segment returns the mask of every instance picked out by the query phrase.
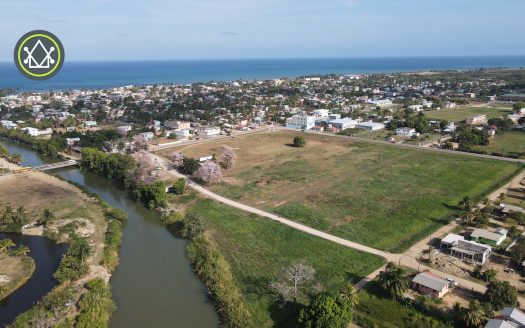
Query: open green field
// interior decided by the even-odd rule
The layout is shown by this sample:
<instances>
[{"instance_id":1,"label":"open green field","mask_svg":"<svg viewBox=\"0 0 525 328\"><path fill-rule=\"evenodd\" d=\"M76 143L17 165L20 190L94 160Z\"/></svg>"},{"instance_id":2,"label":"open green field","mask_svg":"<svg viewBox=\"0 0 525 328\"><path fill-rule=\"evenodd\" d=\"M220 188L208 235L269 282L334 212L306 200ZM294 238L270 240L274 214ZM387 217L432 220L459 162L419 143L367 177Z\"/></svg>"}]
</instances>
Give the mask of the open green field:
<instances>
[{"instance_id":1,"label":"open green field","mask_svg":"<svg viewBox=\"0 0 525 328\"><path fill-rule=\"evenodd\" d=\"M507 131L496 134L497 135L490 139L489 145L485 146L475 146L474 148L475 150L484 151L489 154L493 153L500 154L504 156L511 156L519 158L525 158L525 132L519 131Z\"/></svg>"},{"instance_id":2,"label":"open green field","mask_svg":"<svg viewBox=\"0 0 525 328\"><path fill-rule=\"evenodd\" d=\"M273 221L206 199L191 199L187 211L195 214L204 222L205 228L211 235L229 264L253 323L250 327L285 327L290 325L295 315L296 308L288 307L280 308L275 295L270 292L269 285L283 268L297 260L304 260L316 269L316 278L324 287L325 291L336 292L348 282L356 282L385 263L381 258L356 251L322 239L297 231Z\"/></svg>"},{"instance_id":3,"label":"open green field","mask_svg":"<svg viewBox=\"0 0 525 328\"><path fill-rule=\"evenodd\" d=\"M501 117L512 113L512 108L507 108L477 107L460 107L453 109L447 109L436 111L429 111L425 112L425 116L432 120L444 120L456 122L463 121L467 118L475 115L482 114L486 114L488 119Z\"/></svg>"},{"instance_id":4,"label":"open green field","mask_svg":"<svg viewBox=\"0 0 525 328\"><path fill-rule=\"evenodd\" d=\"M303 148L296 148L289 145L299 132L277 131L187 146L177 150L193 157L205 156L219 151L221 145L228 144L234 148L239 159L235 167L224 172L226 179L225 183L210 188L225 196L281 215L344 238L389 251L402 251L439 228L460 212L456 204L466 195L475 200L481 200L483 196L502 184L522 168L519 164L477 158L463 155L432 152L351 140L345 138L313 134L304 134L307 145Z\"/></svg>"}]
</instances>

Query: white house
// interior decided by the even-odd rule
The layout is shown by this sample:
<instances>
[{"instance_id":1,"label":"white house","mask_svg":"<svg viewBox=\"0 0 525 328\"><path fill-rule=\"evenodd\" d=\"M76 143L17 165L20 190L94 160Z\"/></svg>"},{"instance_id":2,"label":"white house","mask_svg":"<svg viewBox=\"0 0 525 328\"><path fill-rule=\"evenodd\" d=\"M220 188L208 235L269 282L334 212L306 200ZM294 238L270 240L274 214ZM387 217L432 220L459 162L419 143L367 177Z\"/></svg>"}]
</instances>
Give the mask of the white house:
<instances>
[{"instance_id":1,"label":"white house","mask_svg":"<svg viewBox=\"0 0 525 328\"><path fill-rule=\"evenodd\" d=\"M408 109L412 111L419 112L424 110L424 106L422 105L410 105L412 106L408 106Z\"/></svg>"},{"instance_id":2,"label":"white house","mask_svg":"<svg viewBox=\"0 0 525 328\"><path fill-rule=\"evenodd\" d=\"M90 128L88 127L95 127L97 126L97 122L95 121L86 121L83 123L84 127Z\"/></svg>"},{"instance_id":3,"label":"white house","mask_svg":"<svg viewBox=\"0 0 525 328\"><path fill-rule=\"evenodd\" d=\"M152 140L154 137L154 133L152 132L143 132L145 133L140 133L140 136L146 141Z\"/></svg>"},{"instance_id":4,"label":"white house","mask_svg":"<svg viewBox=\"0 0 525 328\"><path fill-rule=\"evenodd\" d=\"M196 129L197 134L201 136L205 136L220 135L221 130L220 129L219 127L201 126Z\"/></svg>"},{"instance_id":5,"label":"white house","mask_svg":"<svg viewBox=\"0 0 525 328\"><path fill-rule=\"evenodd\" d=\"M286 120L286 127L288 128L302 130L309 130L316 125L315 124L316 119L314 116L300 115L294 115Z\"/></svg>"},{"instance_id":6,"label":"white house","mask_svg":"<svg viewBox=\"0 0 525 328\"><path fill-rule=\"evenodd\" d=\"M49 128L42 130L38 130L37 128L29 127L25 127L27 128L22 128L21 130L26 132L28 135L37 137L35 136L49 135L53 132L51 128Z\"/></svg>"},{"instance_id":7,"label":"white house","mask_svg":"<svg viewBox=\"0 0 525 328\"><path fill-rule=\"evenodd\" d=\"M7 120L1 120L0 123L1 126L8 129L15 129L19 126L17 124L11 121Z\"/></svg>"},{"instance_id":8,"label":"white house","mask_svg":"<svg viewBox=\"0 0 525 328\"><path fill-rule=\"evenodd\" d=\"M116 129L118 134L121 135L127 135L128 132L132 130L132 126L130 125L121 125L123 126L118 126Z\"/></svg>"},{"instance_id":9,"label":"white house","mask_svg":"<svg viewBox=\"0 0 525 328\"><path fill-rule=\"evenodd\" d=\"M313 116L317 117L325 117L329 115L329 110L327 109L317 109L313 111Z\"/></svg>"},{"instance_id":10,"label":"white house","mask_svg":"<svg viewBox=\"0 0 525 328\"><path fill-rule=\"evenodd\" d=\"M396 135L403 137L406 137L419 136L419 135L414 128L405 127L401 127L396 129Z\"/></svg>"}]
</instances>

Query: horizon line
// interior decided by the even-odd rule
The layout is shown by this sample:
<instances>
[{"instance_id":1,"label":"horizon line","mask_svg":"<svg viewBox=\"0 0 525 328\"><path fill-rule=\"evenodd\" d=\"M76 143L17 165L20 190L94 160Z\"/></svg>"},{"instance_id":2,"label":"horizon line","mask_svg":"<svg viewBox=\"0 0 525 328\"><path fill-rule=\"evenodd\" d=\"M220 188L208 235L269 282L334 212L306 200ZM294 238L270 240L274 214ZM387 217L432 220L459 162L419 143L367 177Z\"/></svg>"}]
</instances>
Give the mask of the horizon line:
<instances>
[{"instance_id":1,"label":"horizon line","mask_svg":"<svg viewBox=\"0 0 525 328\"><path fill-rule=\"evenodd\" d=\"M388 59L411 58L478 58L511 57L525 57L525 54L492 54L490 55L405 55L383 56L353 56L345 57L341 56L327 57L322 56L316 57L256 57L234 58L186 58L168 59L170 58L162 59L91 59L93 60L85 59L77 59L69 60L66 62L79 63L108 62L157 62L180 61L236 61L267 60L315 60L324 59L328 60L333 59L333 60L346 59ZM13 61L7 60L0 60L0 64L10 63Z\"/></svg>"}]
</instances>

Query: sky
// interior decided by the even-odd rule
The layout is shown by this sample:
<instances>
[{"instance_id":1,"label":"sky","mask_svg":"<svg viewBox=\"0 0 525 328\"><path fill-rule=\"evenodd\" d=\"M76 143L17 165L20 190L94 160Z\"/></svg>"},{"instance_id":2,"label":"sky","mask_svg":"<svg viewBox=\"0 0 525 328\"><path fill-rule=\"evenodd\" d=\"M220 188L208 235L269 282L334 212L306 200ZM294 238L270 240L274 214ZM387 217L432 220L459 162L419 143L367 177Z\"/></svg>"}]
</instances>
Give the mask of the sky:
<instances>
[{"instance_id":1,"label":"sky","mask_svg":"<svg viewBox=\"0 0 525 328\"><path fill-rule=\"evenodd\" d=\"M24 33L37 29L48 30L59 37L65 48L67 61L99 60L217 59L263 58L358 57L429 56L508 55L525 55L525 41L523 37L525 1L519 0L250 0L0 0L0 10L3 14L0 20L0 61L11 61L16 42Z\"/></svg>"}]
</instances>

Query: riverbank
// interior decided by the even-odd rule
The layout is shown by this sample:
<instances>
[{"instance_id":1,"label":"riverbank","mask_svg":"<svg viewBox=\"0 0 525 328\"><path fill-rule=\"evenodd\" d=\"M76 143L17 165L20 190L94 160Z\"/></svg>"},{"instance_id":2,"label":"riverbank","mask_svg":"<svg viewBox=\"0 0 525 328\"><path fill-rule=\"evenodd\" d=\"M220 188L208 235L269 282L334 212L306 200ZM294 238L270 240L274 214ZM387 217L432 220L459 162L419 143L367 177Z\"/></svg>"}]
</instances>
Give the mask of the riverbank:
<instances>
[{"instance_id":1,"label":"riverbank","mask_svg":"<svg viewBox=\"0 0 525 328\"><path fill-rule=\"evenodd\" d=\"M22 213L23 226L18 232L28 235L43 236L54 240L58 243L66 243L70 246L53 276L60 284L29 310L19 315L13 323L13 327L38 324L45 317L49 325L59 325L68 322L76 322L77 327L82 324L97 323L107 325L115 306L112 300L108 282L118 262L118 253L115 249L120 245L121 227L125 217L95 197L87 194L72 184L40 171L23 174L8 175L1 177L0 192L0 202L6 209L11 208ZM60 306L51 309L45 304L66 297L68 302L61 302ZM100 302L89 302L95 292ZM13 231L12 224L8 229Z\"/></svg>"},{"instance_id":2,"label":"riverbank","mask_svg":"<svg viewBox=\"0 0 525 328\"><path fill-rule=\"evenodd\" d=\"M0 253L0 301L4 300L12 293L26 283L32 276L35 270L35 262L30 256L10 256L6 253Z\"/></svg>"}]
</instances>

